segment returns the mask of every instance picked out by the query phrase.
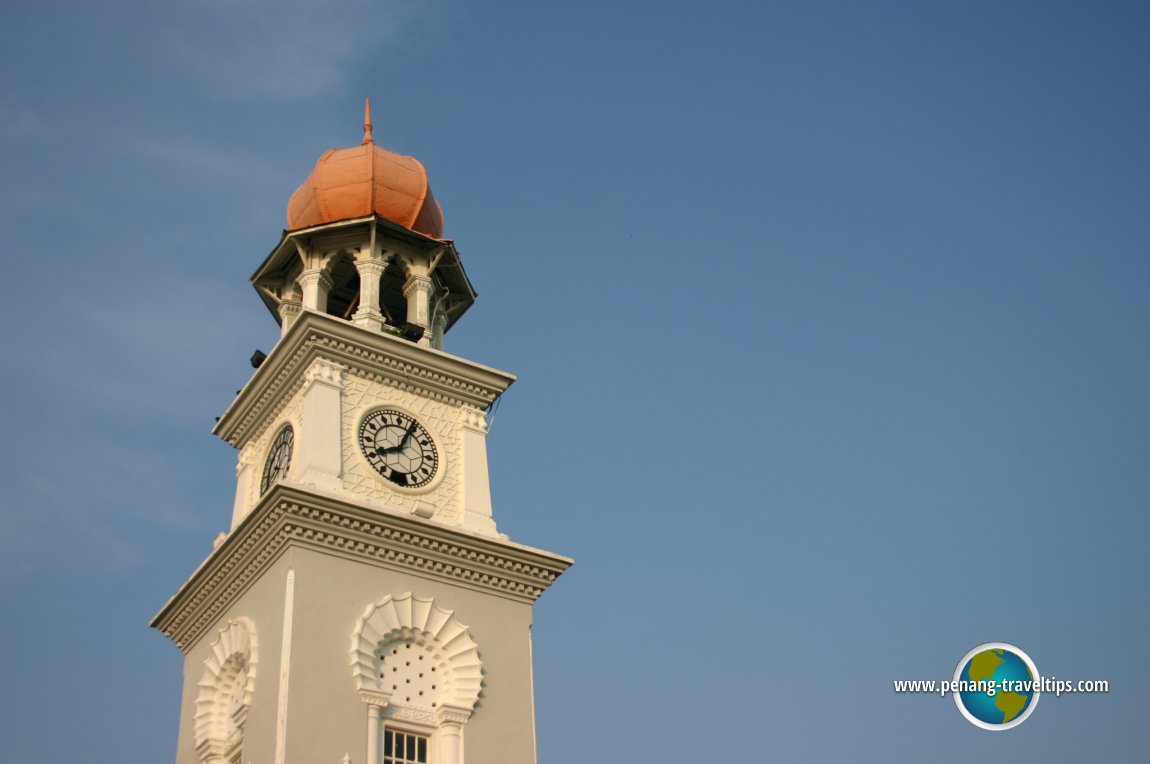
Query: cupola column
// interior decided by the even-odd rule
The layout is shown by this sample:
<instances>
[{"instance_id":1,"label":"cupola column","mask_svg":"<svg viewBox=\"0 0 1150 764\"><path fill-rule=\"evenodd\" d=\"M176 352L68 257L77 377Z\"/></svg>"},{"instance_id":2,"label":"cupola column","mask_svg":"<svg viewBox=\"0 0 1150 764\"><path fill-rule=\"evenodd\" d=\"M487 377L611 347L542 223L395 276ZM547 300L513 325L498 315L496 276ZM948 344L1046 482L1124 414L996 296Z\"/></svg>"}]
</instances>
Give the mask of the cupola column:
<instances>
[{"instance_id":1,"label":"cupola column","mask_svg":"<svg viewBox=\"0 0 1150 764\"><path fill-rule=\"evenodd\" d=\"M324 268L310 268L303 271L297 279L303 291L303 308L323 313L327 310L328 295L333 286L333 281Z\"/></svg>"},{"instance_id":2,"label":"cupola column","mask_svg":"<svg viewBox=\"0 0 1150 764\"><path fill-rule=\"evenodd\" d=\"M281 321L281 336L286 334L302 310L302 304L299 299L285 298L279 304L278 310Z\"/></svg>"},{"instance_id":3,"label":"cupola column","mask_svg":"<svg viewBox=\"0 0 1150 764\"><path fill-rule=\"evenodd\" d=\"M403 286L403 292L407 302L407 322L421 326L425 331L418 344L431 347L430 301L432 286L431 280L428 276L418 272L412 272Z\"/></svg>"},{"instance_id":4,"label":"cupola column","mask_svg":"<svg viewBox=\"0 0 1150 764\"><path fill-rule=\"evenodd\" d=\"M380 308L380 282L386 266L386 259L379 253L366 249L356 258L355 263L359 276L360 290L359 306L352 319L356 325L377 331L382 329L384 318Z\"/></svg>"}]
</instances>

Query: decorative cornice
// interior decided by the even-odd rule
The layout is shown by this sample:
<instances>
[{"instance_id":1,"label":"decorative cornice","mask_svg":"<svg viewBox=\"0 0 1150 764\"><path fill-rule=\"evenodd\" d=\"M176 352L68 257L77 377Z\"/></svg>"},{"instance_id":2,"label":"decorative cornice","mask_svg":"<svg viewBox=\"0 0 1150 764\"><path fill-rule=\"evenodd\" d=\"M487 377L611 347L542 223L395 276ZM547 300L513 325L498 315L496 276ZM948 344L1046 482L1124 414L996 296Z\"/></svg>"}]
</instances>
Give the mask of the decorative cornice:
<instances>
[{"instance_id":1,"label":"decorative cornice","mask_svg":"<svg viewBox=\"0 0 1150 764\"><path fill-rule=\"evenodd\" d=\"M315 383L321 383L331 387L339 389L343 389L343 366L323 358L316 358L303 374L308 388Z\"/></svg>"},{"instance_id":2,"label":"decorative cornice","mask_svg":"<svg viewBox=\"0 0 1150 764\"><path fill-rule=\"evenodd\" d=\"M438 726L439 718L435 713L403 707L397 707L393 706L388 709L387 718L399 721L412 722L431 727Z\"/></svg>"},{"instance_id":3,"label":"decorative cornice","mask_svg":"<svg viewBox=\"0 0 1150 764\"><path fill-rule=\"evenodd\" d=\"M318 357L370 378L444 402L485 409L516 380L513 375L395 337L371 331L328 315L305 311L273 349L217 423L213 432L234 446L241 446L254 435L260 423L298 387L306 371Z\"/></svg>"},{"instance_id":4,"label":"decorative cornice","mask_svg":"<svg viewBox=\"0 0 1150 764\"><path fill-rule=\"evenodd\" d=\"M462 426L478 433L486 435L488 430L486 415L483 411L473 407L468 406L464 406L461 411L461 417Z\"/></svg>"},{"instance_id":5,"label":"decorative cornice","mask_svg":"<svg viewBox=\"0 0 1150 764\"><path fill-rule=\"evenodd\" d=\"M445 704L438 709L437 714L438 720L440 724L453 724L460 725L466 723L472 714L471 708L447 705Z\"/></svg>"},{"instance_id":6,"label":"decorative cornice","mask_svg":"<svg viewBox=\"0 0 1150 764\"><path fill-rule=\"evenodd\" d=\"M402 515L393 514L282 483L272 487L253 510L211 554L150 623L187 651L254 582L290 547L302 547L378 566L407 572L524 602L533 603L573 561L563 556L506 541L486 538Z\"/></svg>"},{"instance_id":7,"label":"decorative cornice","mask_svg":"<svg viewBox=\"0 0 1150 764\"><path fill-rule=\"evenodd\" d=\"M297 300L290 300L284 299L279 305L279 312L281 317L298 316L302 309L302 302Z\"/></svg>"},{"instance_id":8,"label":"decorative cornice","mask_svg":"<svg viewBox=\"0 0 1150 764\"><path fill-rule=\"evenodd\" d=\"M360 689L359 694L363 702L370 706L377 706L381 708L386 708L389 704L392 693L379 690Z\"/></svg>"},{"instance_id":9,"label":"decorative cornice","mask_svg":"<svg viewBox=\"0 0 1150 764\"><path fill-rule=\"evenodd\" d=\"M323 265L320 266L310 263L308 268L300 273L298 280L301 285L318 284L322 286L325 290L329 290L333 288L334 282L327 271L331 260L330 256L323 257Z\"/></svg>"},{"instance_id":10,"label":"decorative cornice","mask_svg":"<svg viewBox=\"0 0 1150 764\"><path fill-rule=\"evenodd\" d=\"M361 278L373 277L378 278L383 274L386 268L386 263L382 257L376 256L369 254L364 254L354 260L354 264Z\"/></svg>"},{"instance_id":11,"label":"decorative cornice","mask_svg":"<svg viewBox=\"0 0 1150 764\"><path fill-rule=\"evenodd\" d=\"M416 274L409 277L403 286L402 290L405 298L410 300L415 293L420 292L430 292L432 284L431 279L424 275Z\"/></svg>"},{"instance_id":12,"label":"decorative cornice","mask_svg":"<svg viewBox=\"0 0 1150 764\"><path fill-rule=\"evenodd\" d=\"M238 454L236 470L237 475L243 470L256 465L258 460L258 455L252 443L250 441L240 449Z\"/></svg>"}]
</instances>

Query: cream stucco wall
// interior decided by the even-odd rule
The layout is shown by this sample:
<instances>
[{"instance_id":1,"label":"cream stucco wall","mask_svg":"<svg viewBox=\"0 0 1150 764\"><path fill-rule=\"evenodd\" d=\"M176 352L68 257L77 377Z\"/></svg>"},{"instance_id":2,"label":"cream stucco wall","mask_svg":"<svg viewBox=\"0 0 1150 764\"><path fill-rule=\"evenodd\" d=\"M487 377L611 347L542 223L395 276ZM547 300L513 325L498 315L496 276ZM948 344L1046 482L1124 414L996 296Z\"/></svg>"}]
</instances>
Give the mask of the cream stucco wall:
<instances>
[{"instance_id":1,"label":"cream stucco wall","mask_svg":"<svg viewBox=\"0 0 1150 764\"><path fill-rule=\"evenodd\" d=\"M509 374L307 310L301 313L218 422L215 432L240 450L232 528L152 622L185 650L185 678L176 764L200 764L205 750L197 750L197 713L204 713L203 690L206 660L220 662L226 629L250 628L258 638L243 744L243 764L341 764L380 764L368 760L369 700L383 704L386 693L377 687L374 695L357 685L357 669L376 660L369 647L353 662L353 634L380 601L410 594L467 627L470 679L473 683L476 654L484 676L478 699L444 701L436 713L406 709L405 725L424 725L432 734L432 764L456 764L434 732L462 722L462 763L535 764L535 745L530 635L533 602L573 561L562 556L517 544L497 532L492 513L486 451L486 410L515 379ZM414 416L433 436L440 459L437 476L424 488L397 488L378 475L359 450L358 431L365 414L380 408L395 408ZM293 427L296 445L286 479L261 494L260 479L271 441L285 423ZM402 711L393 697L384 712L385 723Z\"/></svg>"},{"instance_id":2,"label":"cream stucco wall","mask_svg":"<svg viewBox=\"0 0 1150 764\"><path fill-rule=\"evenodd\" d=\"M184 663L184 680L176 760L178 764L198 764L201 760L197 752L194 731L198 684L205 671L205 662L211 654L211 646L229 620L246 616L254 624L258 640L258 662L254 683L252 704L248 714L244 744L244 762L273 762L274 756L276 713L276 698L279 692L279 662L282 651L283 612L285 583L291 560L286 555L274 563L250 587L187 652Z\"/></svg>"},{"instance_id":3,"label":"cream stucco wall","mask_svg":"<svg viewBox=\"0 0 1150 764\"><path fill-rule=\"evenodd\" d=\"M299 357L322 344L309 337L292 335L275 347L265 364L283 363L282 386L265 401L252 402L246 389L229 410L261 408L258 417L242 438L237 437L237 487L231 527L236 528L261 499L261 478L273 440L286 423L293 427L295 442L286 482L355 497L368 505L417 514L422 518L495 536L497 531L492 512L486 449L486 418L482 406L462 395L429 392L424 381L405 377L387 364L397 360L386 353L399 349L412 352L401 339L373 337L384 344L377 359L347 358L326 349L305 361ZM426 486L398 489L377 472L363 455L358 430L365 416L386 407L413 415L431 433L440 460L434 477ZM436 385L457 385L470 390L479 388L466 376L477 368L503 386L514 378L435 351L415 348L425 359L446 365L445 369L432 372ZM332 317L307 314L300 322L316 328L368 333ZM248 387L270 382L259 371Z\"/></svg>"},{"instance_id":4,"label":"cream stucco wall","mask_svg":"<svg viewBox=\"0 0 1150 764\"><path fill-rule=\"evenodd\" d=\"M530 641L531 605L508 598L307 548L289 548L189 651L185 666L186 677L177 764L198 764L193 731L197 683L212 641L229 618L245 616L255 624L259 637L258 672L245 733L244 762L275 762L276 718L286 701L285 764L339 763L347 753L355 763L366 762L367 707L357 692L351 660L352 635L366 608L386 596L409 592L434 599L437 606L454 612L478 645L484 676L482 694L463 732L464 761L531 764L535 761ZM294 577L294 611L290 631L290 676L285 699L279 674L283 652L284 591L289 568Z\"/></svg>"},{"instance_id":5,"label":"cream stucco wall","mask_svg":"<svg viewBox=\"0 0 1150 764\"><path fill-rule=\"evenodd\" d=\"M417 500L435 505L437 521L456 524L462 520L461 489L461 458L460 407L429 399L353 372L345 376L342 415L342 429L343 487L351 493L410 512ZM359 427L367 413L382 408L393 408L415 416L434 438L441 462L436 476L426 488L397 490L386 482L364 457L358 441Z\"/></svg>"}]
</instances>

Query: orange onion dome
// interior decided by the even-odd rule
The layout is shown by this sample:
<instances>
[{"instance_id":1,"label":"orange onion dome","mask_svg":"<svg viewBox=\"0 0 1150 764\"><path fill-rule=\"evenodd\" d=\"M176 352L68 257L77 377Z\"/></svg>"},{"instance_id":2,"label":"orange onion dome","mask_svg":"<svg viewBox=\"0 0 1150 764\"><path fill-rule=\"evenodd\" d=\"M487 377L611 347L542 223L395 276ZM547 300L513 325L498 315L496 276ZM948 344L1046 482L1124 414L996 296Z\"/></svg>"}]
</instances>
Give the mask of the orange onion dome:
<instances>
[{"instance_id":1,"label":"orange onion dome","mask_svg":"<svg viewBox=\"0 0 1150 764\"><path fill-rule=\"evenodd\" d=\"M369 101L365 109L364 139L361 145L353 148L329 150L318 159L312 172L293 194L287 206L287 230L295 230L338 221L377 214L408 228L433 238L440 238L443 230L443 213L430 188L425 168L417 159L392 152L375 145L373 137Z\"/></svg>"}]
</instances>

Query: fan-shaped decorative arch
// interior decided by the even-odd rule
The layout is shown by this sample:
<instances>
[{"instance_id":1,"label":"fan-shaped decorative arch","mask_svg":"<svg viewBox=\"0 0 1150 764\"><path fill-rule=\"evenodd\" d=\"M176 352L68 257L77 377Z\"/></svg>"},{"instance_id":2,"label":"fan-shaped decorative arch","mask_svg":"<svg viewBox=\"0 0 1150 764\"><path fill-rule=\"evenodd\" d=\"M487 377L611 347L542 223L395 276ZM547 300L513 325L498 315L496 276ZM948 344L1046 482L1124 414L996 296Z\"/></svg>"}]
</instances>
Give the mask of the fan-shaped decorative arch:
<instances>
[{"instance_id":1,"label":"fan-shaped decorative arch","mask_svg":"<svg viewBox=\"0 0 1150 764\"><path fill-rule=\"evenodd\" d=\"M221 755L230 738L243 724L252 701L258 661L258 643L254 624L247 616L230 620L219 632L204 663L205 669L198 683L194 721L196 747L204 761Z\"/></svg>"},{"instance_id":2,"label":"fan-shaped decorative arch","mask_svg":"<svg viewBox=\"0 0 1150 764\"><path fill-rule=\"evenodd\" d=\"M467 627L456 618L453 612L437 606L432 598L419 597L409 592L396 596L388 596L368 606L364 614L356 623L352 636L351 659L357 688L364 696L379 693L390 694L380 681L381 649L394 642L409 640L426 648L445 668L445 684L441 697L446 704L471 711L478 700L482 683L482 668L477 645L471 638Z\"/></svg>"}]
</instances>

